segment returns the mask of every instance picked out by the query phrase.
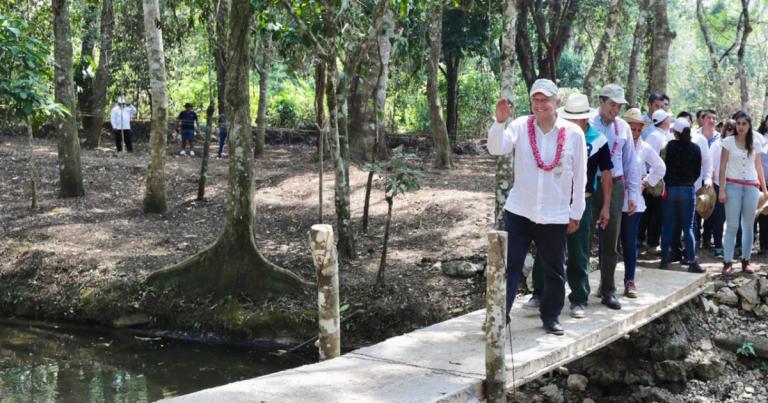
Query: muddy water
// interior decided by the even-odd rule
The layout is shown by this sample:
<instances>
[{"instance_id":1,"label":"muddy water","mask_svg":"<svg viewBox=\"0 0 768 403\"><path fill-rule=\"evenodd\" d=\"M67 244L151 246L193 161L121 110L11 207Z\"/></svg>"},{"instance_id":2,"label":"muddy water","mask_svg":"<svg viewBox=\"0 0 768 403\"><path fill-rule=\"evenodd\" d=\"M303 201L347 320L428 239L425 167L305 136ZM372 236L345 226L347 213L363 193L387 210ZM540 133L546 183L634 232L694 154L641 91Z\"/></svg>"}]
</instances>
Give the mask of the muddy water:
<instances>
[{"instance_id":1,"label":"muddy water","mask_svg":"<svg viewBox=\"0 0 768 403\"><path fill-rule=\"evenodd\" d=\"M2 323L0 327L0 402L150 402L298 366L309 362L306 358L292 355L279 357L251 349L215 346L134 336L125 332L76 329L51 326L39 327Z\"/></svg>"}]
</instances>

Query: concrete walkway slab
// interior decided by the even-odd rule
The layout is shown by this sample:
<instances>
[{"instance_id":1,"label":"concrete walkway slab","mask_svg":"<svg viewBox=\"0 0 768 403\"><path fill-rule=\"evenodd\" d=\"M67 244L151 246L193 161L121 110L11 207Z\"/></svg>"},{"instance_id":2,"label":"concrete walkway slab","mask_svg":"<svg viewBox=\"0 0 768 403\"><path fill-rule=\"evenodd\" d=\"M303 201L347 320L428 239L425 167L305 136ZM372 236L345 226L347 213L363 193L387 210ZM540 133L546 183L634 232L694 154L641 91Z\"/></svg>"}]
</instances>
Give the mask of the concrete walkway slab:
<instances>
[{"instance_id":1,"label":"concrete walkway slab","mask_svg":"<svg viewBox=\"0 0 768 403\"><path fill-rule=\"evenodd\" d=\"M482 399L482 383L484 379L484 333L481 328L485 315L485 310L480 310L372 345L359 349L338 358L198 392L168 400L172 402L368 402L463 402ZM597 298L591 295L586 319L571 319L566 308L560 319L566 331L564 336L546 335L536 312L521 309L525 299L516 301L512 314L512 347L514 354L507 353L507 386L519 386L549 371L605 346L631 331L644 325L697 295L706 287L707 276L666 270L639 269L636 280L639 290L637 299L620 298L624 309L615 311L602 306ZM590 276L591 287L596 290L600 272L592 272ZM617 273L616 278L621 279L624 275Z\"/></svg>"}]
</instances>

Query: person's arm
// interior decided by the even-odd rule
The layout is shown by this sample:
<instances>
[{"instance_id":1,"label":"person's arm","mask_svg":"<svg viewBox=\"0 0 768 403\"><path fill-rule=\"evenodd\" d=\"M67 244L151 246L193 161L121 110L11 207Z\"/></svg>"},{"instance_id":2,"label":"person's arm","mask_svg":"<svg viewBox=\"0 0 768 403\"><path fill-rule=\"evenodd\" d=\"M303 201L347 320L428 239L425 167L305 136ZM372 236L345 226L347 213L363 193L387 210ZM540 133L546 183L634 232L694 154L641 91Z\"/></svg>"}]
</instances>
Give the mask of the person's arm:
<instances>
[{"instance_id":1,"label":"person's arm","mask_svg":"<svg viewBox=\"0 0 768 403\"><path fill-rule=\"evenodd\" d=\"M199 136L200 132L199 119L197 114L195 113L194 123L196 134L198 134Z\"/></svg>"},{"instance_id":2,"label":"person's arm","mask_svg":"<svg viewBox=\"0 0 768 403\"><path fill-rule=\"evenodd\" d=\"M763 193L767 192L766 188L764 172L762 167L761 158L761 154L762 154L759 150L755 150L755 168L757 172L760 189Z\"/></svg>"},{"instance_id":3,"label":"person's arm","mask_svg":"<svg viewBox=\"0 0 768 403\"><path fill-rule=\"evenodd\" d=\"M709 151L708 143L705 137L701 134L699 144L701 152L702 165L701 170L701 176L704 182L703 186L712 186L712 182L711 178L713 171L712 160Z\"/></svg>"},{"instance_id":4,"label":"person's arm","mask_svg":"<svg viewBox=\"0 0 768 403\"><path fill-rule=\"evenodd\" d=\"M728 161L729 156L729 152L723 143L720 161L720 168L719 177L720 185L718 198L721 203L726 203L726 172Z\"/></svg>"},{"instance_id":5,"label":"person's arm","mask_svg":"<svg viewBox=\"0 0 768 403\"><path fill-rule=\"evenodd\" d=\"M113 130L118 130L119 126L119 117L116 110L114 107L111 111L110 116L110 122Z\"/></svg>"},{"instance_id":6,"label":"person's arm","mask_svg":"<svg viewBox=\"0 0 768 403\"><path fill-rule=\"evenodd\" d=\"M598 223L602 229L606 229L610 216L610 209L612 194L613 183L612 174L613 164L611 158L610 151L607 145L603 145L597 152L598 164L598 168L601 173L601 184L603 199L602 197L603 203L601 207L598 219Z\"/></svg>"},{"instance_id":7,"label":"person's arm","mask_svg":"<svg viewBox=\"0 0 768 403\"><path fill-rule=\"evenodd\" d=\"M634 141L632 140L631 131L627 135L627 139L622 150L622 161L626 194L628 198L628 213L632 214L636 207L636 198L639 193L638 193L640 177L639 179L637 170L633 169L633 164L635 160L635 156ZM628 132L629 128L628 125L622 129Z\"/></svg>"},{"instance_id":8,"label":"person's arm","mask_svg":"<svg viewBox=\"0 0 768 403\"><path fill-rule=\"evenodd\" d=\"M175 131L178 132L180 131L181 118L182 114L181 113L176 117Z\"/></svg>"},{"instance_id":9,"label":"person's arm","mask_svg":"<svg viewBox=\"0 0 768 403\"><path fill-rule=\"evenodd\" d=\"M505 124L511 115L511 110L506 100L502 99L497 104L494 122L489 129L487 139L487 146L488 150L491 155L505 155L511 153L513 150L517 139L517 135L510 126Z\"/></svg>"},{"instance_id":10,"label":"person's arm","mask_svg":"<svg viewBox=\"0 0 768 403\"><path fill-rule=\"evenodd\" d=\"M570 220L567 229L568 234L576 231L580 225L580 221L585 209L585 190L587 178L587 155L585 139L583 134L578 132L573 132L570 134L573 138L574 150L573 159L573 184L571 190L571 199Z\"/></svg>"},{"instance_id":11,"label":"person's arm","mask_svg":"<svg viewBox=\"0 0 768 403\"><path fill-rule=\"evenodd\" d=\"M645 180L650 187L654 186L665 176L666 170L666 166L664 162L661 157L651 150L646 150L642 155L644 162L650 166L650 170L648 174L644 180Z\"/></svg>"}]
</instances>

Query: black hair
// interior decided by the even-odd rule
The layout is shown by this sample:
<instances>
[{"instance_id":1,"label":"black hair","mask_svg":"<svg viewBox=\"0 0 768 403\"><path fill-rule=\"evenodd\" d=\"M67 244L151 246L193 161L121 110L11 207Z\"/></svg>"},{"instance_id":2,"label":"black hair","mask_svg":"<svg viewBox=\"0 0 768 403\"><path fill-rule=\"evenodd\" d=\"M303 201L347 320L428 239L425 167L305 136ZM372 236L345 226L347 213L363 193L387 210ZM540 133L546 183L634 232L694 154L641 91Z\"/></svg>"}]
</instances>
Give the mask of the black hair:
<instances>
[{"instance_id":1,"label":"black hair","mask_svg":"<svg viewBox=\"0 0 768 403\"><path fill-rule=\"evenodd\" d=\"M610 98L606 96L599 96L599 98L600 102L604 102Z\"/></svg>"},{"instance_id":2,"label":"black hair","mask_svg":"<svg viewBox=\"0 0 768 403\"><path fill-rule=\"evenodd\" d=\"M676 118L680 118L682 117L692 120L693 118L692 114L686 111L681 111L683 112L678 113L676 117Z\"/></svg>"},{"instance_id":3,"label":"black hair","mask_svg":"<svg viewBox=\"0 0 768 403\"><path fill-rule=\"evenodd\" d=\"M761 122L761 123L758 129L758 132L764 135L768 134L768 115L766 115Z\"/></svg>"},{"instance_id":4,"label":"black hair","mask_svg":"<svg viewBox=\"0 0 768 403\"><path fill-rule=\"evenodd\" d=\"M190 108L193 107L193 104L188 102L184 104L184 106L185 108L190 107Z\"/></svg>"},{"instance_id":5,"label":"black hair","mask_svg":"<svg viewBox=\"0 0 768 403\"><path fill-rule=\"evenodd\" d=\"M732 117L733 121L737 121L740 119L744 119L749 123L749 128L746 134L745 139L745 147L749 156L753 150L753 128L751 116L747 112L743 111L739 111L734 113ZM734 134L738 136L738 131Z\"/></svg>"},{"instance_id":6,"label":"black hair","mask_svg":"<svg viewBox=\"0 0 768 403\"><path fill-rule=\"evenodd\" d=\"M660 100L667 101L671 100L669 98L666 94L657 92L655 93L651 93L648 98L648 103L649 105L654 102Z\"/></svg>"},{"instance_id":7,"label":"black hair","mask_svg":"<svg viewBox=\"0 0 768 403\"><path fill-rule=\"evenodd\" d=\"M682 132L679 132L675 131L677 139L681 141L686 141L690 142L692 138L691 135L691 131L690 127L685 127Z\"/></svg>"}]
</instances>

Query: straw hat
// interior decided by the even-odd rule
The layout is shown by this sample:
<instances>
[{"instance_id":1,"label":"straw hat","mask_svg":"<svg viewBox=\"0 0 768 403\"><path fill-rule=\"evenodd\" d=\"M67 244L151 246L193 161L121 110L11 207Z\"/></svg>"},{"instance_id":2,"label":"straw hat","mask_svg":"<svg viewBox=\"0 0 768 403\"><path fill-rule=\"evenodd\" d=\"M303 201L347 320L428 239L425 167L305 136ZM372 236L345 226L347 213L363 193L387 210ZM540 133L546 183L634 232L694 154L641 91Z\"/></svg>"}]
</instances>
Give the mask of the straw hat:
<instances>
[{"instance_id":1,"label":"straw hat","mask_svg":"<svg viewBox=\"0 0 768 403\"><path fill-rule=\"evenodd\" d=\"M761 192L756 213L756 219L758 215L768 215L768 195L767 193L763 193Z\"/></svg>"},{"instance_id":2,"label":"straw hat","mask_svg":"<svg viewBox=\"0 0 768 403\"><path fill-rule=\"evenodd\" d=\"M711 215L713 213L716 201L716 195L712 186L704 186L699 189L696 193L696 204L695 208L697 213L704 219L708 219Z\"/></svg>"},{"instance_id":3,"label":"straw hat","mask_svg":"<svg viewBox=\"0 0 768 403\"><path fill-rule=\"evenodd\" d=\"M623 119L628 123L637 123L644 124L647 123L643 120L641 111L637 108L629 108L623 115Z\"/></svg>"},{"instance_id":4,"label":"straw hat","mask_svg":"<svg viewBox=\"0 0 768 403\"><path fill-rule=\"evenodd\" d=\"M581 119L589 119L593 117L597 114L597 110L590 108L589 102L587 96L583 94L573 93L567 99L565 106L560 108L557 110L558 116L567 119L572 119L576 120Z\"/></svg>"},{"instance_id":5,"label":"straw hat","mask_svg":"<svg viewBox=\"0 0 768 403\"><path fill-rule=\"evenodd\" d=\"M660 197L663 195L665 184L663 178L662 178L653 186L649 186L645 189L648 194L655 197Z\"/></svg>"}]
</instances>

